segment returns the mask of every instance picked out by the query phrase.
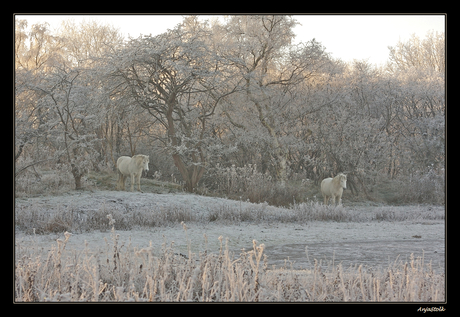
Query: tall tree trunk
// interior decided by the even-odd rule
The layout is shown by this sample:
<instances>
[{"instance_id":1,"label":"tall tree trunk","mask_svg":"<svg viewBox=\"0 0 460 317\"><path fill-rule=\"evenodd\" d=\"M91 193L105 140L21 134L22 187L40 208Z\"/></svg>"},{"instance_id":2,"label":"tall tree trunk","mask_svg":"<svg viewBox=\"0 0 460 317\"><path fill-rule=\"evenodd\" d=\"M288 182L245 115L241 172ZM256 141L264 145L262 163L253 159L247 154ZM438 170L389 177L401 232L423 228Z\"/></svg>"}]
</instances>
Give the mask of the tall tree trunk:
<instances>
[{"instance_id":1,"label":"tall tree trunk","mask_svg":"<svg viewBox=\"0 0 460 317\"><path fill-rule=\"evenodd\" d=\"M267 116L263 114L262 106L256 101L252 99L259 113L259 119L261 123L267 130L271 138L272 144L273 154L275 157L276 162L275 169L277 180L282 187L284 187L287 180L287 154L282 146L280 142L273 123L274 121L269 113L267 121Z\"/></svg>"},{"instance_id":2,"label":"tall tree trunk","mask_svg":"<svg viewBox=\"0 0 460 317\"><path fill-rule=\"evenodd\" d=\"M203 175L205 170L204 166L198 166L194 165L187 168L179 154L173 154L172 156L176 167L178 168L185 183L185 189L189 192L193 192L197 184Z\"/></svg>"},{"instance_id":3,"label":"tall tree trunk","mask_svg":"<svg viewBox=\"0 0 460 317\"><path fill-rule=\"evenodd\" d=\"M284 153L280 153L277 157L277 164L276 169L277 179L281 187L285 187L285 186L287 179L287 163L286 156Z\"/></svg>"},{"instance_id":4,"label":"tall tree trunk","mask_svg":"<svg viewBox=\"0 0 460 317\"><path fill-rule=\"evenodd\" d=\"M189 192L193 192L198 182L204 174L205 168L202 166L194 165L187 167L179 154L173 153L172 155L175 165L178 169L182 177L185 182L185 190ZM168 110L166 114L168 125L168 136L172 146L177 146L178 144L177 139L175 135L175 130L173 118L173 101L168 105ZM197 157L192 157L194 163L199 163ZM200 159L203 159L202 154Z\"/></svg>"},{"instance_id":5,"label":"tall tree trunk","mask_svg":"<svg viewBox=\"0 0 460 317\"><path fill-rule=\"evenodd\" d=\"M275 169L277 180L282 187L284 187L287 180L287 153L281 145L277 134L275 124L274 115L271 110L267 105L263 105L258 99L254 97L250 87L249 78L246 81L246 91L249 98L254 104L258 112L259 120L261 123L267 130L271 138L272 144L273 154L275 157L276 162Z\"/></svg>"},{"instance_id":6,"label":"tall tree trunk","mask_svg":"<svg viewBox=\"0 0 460 317\"><path fill-rule=\"evenodd\" d=\"M74 175L75 183L76 190L81 190L82 188L81 181L82 175Z\"/></svg>"},{"instance_id":7,"label":"tall tree trunk","mask_svg":"<svg viewBox=\"0 0 460 317\"><path fill-rule=\"evenodd\" d=\"M80 170L75 164L71 163L71 171L74 178L75 184L75 189L78 190L82 189L81 179L84 174Z\"/></svg>"},{"instance_id":8,"label":"tall tree trunk","mask_svg":"<svg viewBox=\"0 0 460 317\"><path fill-rule=\"evenodd\" d=\"M115 143L115 153L118 158L121 154L122 133L122 127L120 122L116 122L116 126Z\"/></svg>"}]
</instances>

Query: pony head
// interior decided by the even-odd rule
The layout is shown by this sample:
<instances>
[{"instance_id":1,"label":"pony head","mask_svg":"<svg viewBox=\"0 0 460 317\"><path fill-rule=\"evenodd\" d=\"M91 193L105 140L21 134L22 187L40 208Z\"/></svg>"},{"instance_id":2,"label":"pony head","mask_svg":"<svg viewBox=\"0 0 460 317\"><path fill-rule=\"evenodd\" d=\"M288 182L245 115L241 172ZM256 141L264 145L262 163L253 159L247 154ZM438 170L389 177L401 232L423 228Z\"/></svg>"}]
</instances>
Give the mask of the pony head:
<instances>
[{"instance_id":1,"label":"pony head","mask_svg":"<svg viewBox=\"0 0 460 317\"><path fill-rule=\"evenodd\" d=\"M339 178L339 182L342 188L346 189L347 176L345 174L341 173L337 175Z\"/></svg>"},{"instance_id":2,"label":"pony head","mask_svg":"<svg viewBox=\"0 0 460 317\"><path fill-rule=\"evenodd\" d=\"M144 170L147 171L149 171L149 166L148 168L149 161L149 157L148 155L144 155L143 158L143 162L142 160Z\"/></svg>"}]
</instances>

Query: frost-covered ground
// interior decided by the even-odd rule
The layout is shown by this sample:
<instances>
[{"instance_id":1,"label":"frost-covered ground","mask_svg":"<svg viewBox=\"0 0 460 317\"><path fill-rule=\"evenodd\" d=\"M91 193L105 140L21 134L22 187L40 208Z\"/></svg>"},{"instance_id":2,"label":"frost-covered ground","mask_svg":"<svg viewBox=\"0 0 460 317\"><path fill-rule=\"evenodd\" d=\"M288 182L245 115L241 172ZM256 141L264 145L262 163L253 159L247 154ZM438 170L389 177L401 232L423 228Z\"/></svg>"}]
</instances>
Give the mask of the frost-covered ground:
<instances>
[{"instance_id":1,"label":"frost-covered ground","mask_svg":"<svg viewBox=\"0 0 460 317\"><path fill-rule=\"evenodd\" d=\"M82 216L102 209L108 213L114 210L128 214L139 210L153 214L174 208L194 217L186 222L186 231L179 221L171 222L167 225L150 227L134 226L128 230L122 230L115 225L116 232L119 236L120 244L140 248L149 247L160 248L162 244L174 242L176 251L187 255L189 240L192 253L206 250L217 251L220 245L219 236L227 240L229 248L235 251L252 248L252 240L265 244L265 249L270 265L282 266L288 257L293 263L293 268L302 268L310 265L314 259L346 264L365 264L371 266L386 266L397 259L408 260L411 253L415 256L423 256L426 262L432 261L434 267L438 272L444 270L444 220L435 216L443 213L443 206L359 206L349 207L345 206L341 211L342 219L348 214L359 221L340 222L332 221L280 221L293 213L293 209L273 207L266 204L255 204L213 197L202 196L184 193L166 194L138 193L111 191L97 191L93 192L72 192L63 195L16 199L16 217L27 212L36 213L57 213L70 209ZM81 250L85 249L85 241L94 253L103 252L107 249L107 243L113 234L108 230L74 230L65 249ZM64 230L54 233L34 234L17 226L16 231L16 248L29 248L47 253L58 238L63 238ZM229 209L249 213L256 213L269 216L260 216L260 221L212 221L220 215L215 211L224 212ZM415 214L419 216L403 218L401 214ZM398 215L402 220L391 220L394 215ZM382 221L378 220L374 215L381 215ZM308 254L304 250L307 246Z\"/></svg>"}]
</instances>

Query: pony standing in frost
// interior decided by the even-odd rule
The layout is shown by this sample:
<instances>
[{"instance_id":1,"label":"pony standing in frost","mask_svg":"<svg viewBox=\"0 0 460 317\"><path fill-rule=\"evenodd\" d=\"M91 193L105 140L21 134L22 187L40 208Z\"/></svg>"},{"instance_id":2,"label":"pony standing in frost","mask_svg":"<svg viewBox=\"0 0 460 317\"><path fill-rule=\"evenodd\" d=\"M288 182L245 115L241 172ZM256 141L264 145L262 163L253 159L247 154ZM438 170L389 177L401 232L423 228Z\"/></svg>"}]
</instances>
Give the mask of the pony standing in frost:
<instances>
[{"instance_id":1,"label":"pony standing in frost","mask_svg":"<svg viewBox=\"0 0 460 317\"><path fill-rule=\"evenodd\" d=\"M134 185L135 177L137 182L139 191L142 192L140 188L140 179L143 170L148 171L149 156L145 155L139 154L132 157L122 156L118 158L117 163L118 178L117 189L120 190L125 190L125 185L126 177L131 176L131 191L134 192Z\"/></svg>"},{"instance_id":2,"label":"pony standing in frost","mask_svg":"<svg viewBox=\"0 0 460 317\"><path fill-rule=\"evenodd\" d=\"M327 205L329 198L332 198L334 205L337 197L337 205L341 204L341 198L343 193L343 189L346 189L347 176L343 173L339 173L336 177L332 178L328 178L324 179L321 183L321 191L324 198L324 204Z\"/></svg>"}]
</instances>

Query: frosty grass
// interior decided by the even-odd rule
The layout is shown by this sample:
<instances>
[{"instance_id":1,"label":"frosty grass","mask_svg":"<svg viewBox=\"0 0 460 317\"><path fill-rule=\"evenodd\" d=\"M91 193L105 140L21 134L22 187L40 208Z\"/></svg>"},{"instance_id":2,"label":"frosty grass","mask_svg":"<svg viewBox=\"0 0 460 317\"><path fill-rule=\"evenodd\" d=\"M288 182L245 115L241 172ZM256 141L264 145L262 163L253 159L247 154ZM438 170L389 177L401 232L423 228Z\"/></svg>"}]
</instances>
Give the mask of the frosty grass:
<instances>
[{"instance_id":1,"label":"frosty grass","mask_svg":"<svg viewBox=\"0 0 460 317\"><path fill-rule=\"evenodd\" d=\"M405 254L373 268L359 263L346 268L338 261L332 262L324 258L310 259L311 266L294 270L292 263L287 260L284 265L273 266L264 248L299 243L308 245L320 242L355 241L371 241L384 246L386 241L406 239L444 239L444 207L424 206L325 207L317 203L298 205L287 208L187 194L161 194L100 191L96 192L72 192L66 195L16 199L16 265L15 298L19 301L444 301L444 271L420 257Z\"/></svg>"}]
</instances>

